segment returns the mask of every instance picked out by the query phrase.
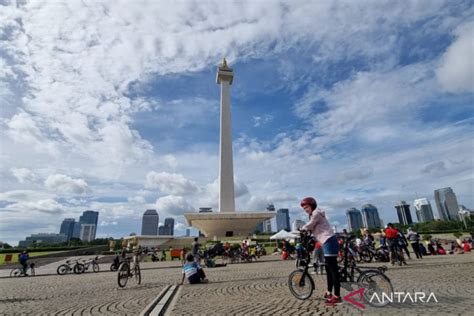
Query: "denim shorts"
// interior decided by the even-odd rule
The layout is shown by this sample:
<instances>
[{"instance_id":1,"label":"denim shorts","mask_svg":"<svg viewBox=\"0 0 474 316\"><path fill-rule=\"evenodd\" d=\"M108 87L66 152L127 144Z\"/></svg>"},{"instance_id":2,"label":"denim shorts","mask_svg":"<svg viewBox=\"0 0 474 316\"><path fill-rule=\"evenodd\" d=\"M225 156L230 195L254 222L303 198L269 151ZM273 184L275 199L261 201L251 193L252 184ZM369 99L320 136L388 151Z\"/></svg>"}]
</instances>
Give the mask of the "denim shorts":
<instances>
[{"instance_id":1,"label":"denim shorts","mask_svg":"<svg viewBox=\"0 0 474 316\"><path fill-rule=\"evenodd\" d=\"M336 237L337 236L333 236L326 240L322 246L325 258L326 257L338 256L339 249L340 249L338 241Z\"/></svg>"}]
</instances>

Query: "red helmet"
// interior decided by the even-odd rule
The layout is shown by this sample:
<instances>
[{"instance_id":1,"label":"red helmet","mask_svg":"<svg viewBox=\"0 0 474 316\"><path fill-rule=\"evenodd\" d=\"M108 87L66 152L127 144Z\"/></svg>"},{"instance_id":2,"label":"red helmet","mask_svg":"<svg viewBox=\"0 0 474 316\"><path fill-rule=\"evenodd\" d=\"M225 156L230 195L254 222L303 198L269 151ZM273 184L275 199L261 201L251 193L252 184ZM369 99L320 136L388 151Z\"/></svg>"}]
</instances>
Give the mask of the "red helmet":
<instances>
[{"instance_id":1,"label":"red helmet","mask_svg":"<svg viewBox=\"0 0 474 316\"><path fill-rule=\"evenodd\" d=\"M317 203L315 199L311 197L305 197L300 203L301 207L305 207L303 206L308 205L310 206L312 210L315 210L317 206Z\"/></svg>"}]
</instances>

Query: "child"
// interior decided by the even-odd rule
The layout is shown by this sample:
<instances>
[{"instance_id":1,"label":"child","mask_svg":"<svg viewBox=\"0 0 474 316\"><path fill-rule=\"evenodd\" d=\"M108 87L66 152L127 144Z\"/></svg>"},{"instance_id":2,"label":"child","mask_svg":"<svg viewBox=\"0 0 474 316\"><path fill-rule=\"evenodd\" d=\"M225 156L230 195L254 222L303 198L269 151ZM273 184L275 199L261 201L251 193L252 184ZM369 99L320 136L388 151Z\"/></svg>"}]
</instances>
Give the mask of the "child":
<instances>
[{"instance_id":1,"label":"child","mask_svg":"<svg viewBox=\"0 0 474 316\"><path fill-rule=\"evenodd\" d=\"M319 268L319 272L322 276L323 272L323 267L325 266L324 255L321 243L318 241L315 246L314 253L314 269L317 274L318 272L318 266Z\"/></svg>"},{"instance_id":2,"label":"child","mask_svg":"<svg viewBox=\"0 0 474 316\"><path fill-rule=\"evenodd\" d=\"M185 277L187 278L190 284L205 283L209 282L208 281L205 275L203 270L197 262L195 262L193 254L189 253L186 257L186 262L183 267L183 276L181 284L185 283L184 282Z\"/></svg>"}]
</instances>

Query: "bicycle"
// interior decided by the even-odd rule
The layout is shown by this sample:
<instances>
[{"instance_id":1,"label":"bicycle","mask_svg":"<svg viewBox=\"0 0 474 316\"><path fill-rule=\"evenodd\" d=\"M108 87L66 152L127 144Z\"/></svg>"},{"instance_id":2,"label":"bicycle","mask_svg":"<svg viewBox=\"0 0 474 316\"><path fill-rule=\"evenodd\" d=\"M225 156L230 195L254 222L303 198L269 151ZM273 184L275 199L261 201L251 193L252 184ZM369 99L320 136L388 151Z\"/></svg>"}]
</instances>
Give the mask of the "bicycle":
<instances>
[{"instance_id":1,"label":"bicycle","mask_svg":"<svg viewBox=\"0 0 474 316\"><path fill-rule=\"evenodd\" d=\"M91 264L94 272L94 273L98 273L100 269L98 263L96 262L98 259L97 255L94 259L86 261L84 259L82 263L77 263L74 267L74 273L78 274L83 273L88 270L88 269Z\"/></svg>"},{"instance_id":2,"label":"bicycle","mask_svg":"<svg viewBox=\"0 0 474 316\"><path fill-rule=\"evenodd\" d=\"M376 293L381 298L383 294L390 296L393 292L393 287L390 280L384 273L388 269L384 266L374 269L357 267L354 260L349 259L349 243L355 236L351 236L345 241L344 250L344 258L343 265L339 267L341 286L348 290L352 291L352 285L355 284L360 288L365 288L363 295L363 300L372 306L378 307L387 305L390 301L371 301L372 296ZM314 241L310 233L304 231L300 231L300 239L303 246L301 253L300 251L299 265L298 269L290 273L288 280L288 284L290 291L297 299L304 300L308 299L312 294L315 287L315 283L308 270L311 265L310 255L313 247Z\"/></svg>"},{"instance_id":3,"label":"bicycle","mask_svg":"<svg viewBox=\"0 0 474 316\"><path fill-rule=\"evenodd\" d=\"M71 272L71 271L75 273L75 274L79 274L82 269L77 267L82 264L80 262L79 264L80 257L79 259L73 260L67 260L65 263L58 266L57 270L57 274L60 275L64 275L67 273Z\"/></svg>"},{"instance_id":4,"label":"bicycle","mask_svg":"<svg viewBox=\"0 0 474 316\"><path fill-rule=\"evenodd\" d=\"M404 257L403 250L400 246L397 239L391 241L391 245L392 249L391 254L391 261L392 265L397 264L397 262L399 266L402 266L403 264L407 265L407 264Z\"/></svg>"},{"instance_id":5,"label":"bicycle","mask_svg":"<svg viewBox=\"0 0 474 316\"><path fill-rule=\"evenodd\" d=\"M126 257L124 261L120 265L118 269L118 283L119 287L125 287L127 283L129 278L133 278L137 284L141 284L141 273L139 263L139 259L137 253L132 257ZM133 269L131 266L133 262Z\"/></svg>"},{"instance_id":6,"label":"bicycle","mask_svg":"<svg viewBox=\"0 0 474 316\"><path fill-rule=\"evenodd\" d=\"M10 277L32 276L35 276L35 263L31 262L33 263L28 264L26 271L26 274L25 271L24 272L23 267L19 267L12 269L10 273ZM27 273L30 272L29 274Z\"/></svg>"}]
</instances>

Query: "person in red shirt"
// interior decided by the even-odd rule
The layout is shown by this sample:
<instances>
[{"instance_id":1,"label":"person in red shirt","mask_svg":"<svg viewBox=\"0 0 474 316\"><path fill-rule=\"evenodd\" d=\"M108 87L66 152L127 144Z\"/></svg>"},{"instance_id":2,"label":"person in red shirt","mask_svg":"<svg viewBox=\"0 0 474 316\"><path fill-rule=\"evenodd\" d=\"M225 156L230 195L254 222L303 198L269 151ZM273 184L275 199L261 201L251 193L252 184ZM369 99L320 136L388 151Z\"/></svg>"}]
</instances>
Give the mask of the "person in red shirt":
<instances>
[{"instance_id":1,"label":"person in red shirt","mask_svg":"<svg viewBox=\"0 0 474 316\"><path fill-rule=\"evenodd\" d=\"M392 223L388 223L386 228L385 231L386 244L387 244L390 255L390 260L393 266L394 262L394 255L395 247L398 247L398 240L399 236L398 231L393 225Z\"/></svg>"}]
</instances>

